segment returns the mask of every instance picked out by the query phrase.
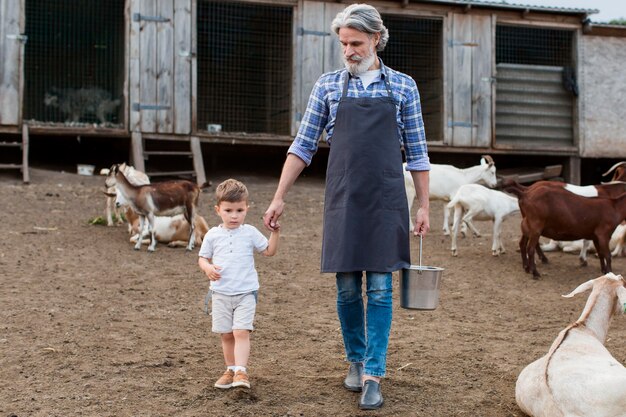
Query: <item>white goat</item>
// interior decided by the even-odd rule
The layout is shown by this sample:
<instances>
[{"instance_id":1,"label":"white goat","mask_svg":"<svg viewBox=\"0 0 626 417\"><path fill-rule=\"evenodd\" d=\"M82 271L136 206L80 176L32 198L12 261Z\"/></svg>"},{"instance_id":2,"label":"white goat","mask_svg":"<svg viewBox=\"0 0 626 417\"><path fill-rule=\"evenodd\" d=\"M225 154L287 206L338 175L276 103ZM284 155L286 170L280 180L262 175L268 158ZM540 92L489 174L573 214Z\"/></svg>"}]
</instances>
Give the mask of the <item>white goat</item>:
<instances>
[{"instance_id":1,"label":"white goat","mask_svg":"<svg viewBox=\"0 0 626 417\"><path fill-rule=\"evenodd\" d=\"M613 315L624 312L626 305L626 283L621 275L609 273L601 277L585 282L563 297L570 297L592 289L581 315L578 320L561 331L546 355L525 367L519 375L516 385L516 400L519 407L531 417L624 417L626 413L626 368L611 355L604 345L607 336L609 324Z\"/></svg>"},{"instance_id":2,"label":"white goat","mask_svg":"<svg viewBox=\"0 0 626 417\"><path fill-rule=\"evenodd\" d=\"M105 182L106 191L104 192L106 196L105 215L107 226L112 226L114 225L112 217L113 213L116 215L118 225L123 223L120 207L116 203L115 187L116 181L115 177L112 173L113 169L104 168L100 171L100 175L106 175ZM125 177L134 185L143 185L151 183L148 177L144 172L137 170L133 167L122 163Z\"/></svg>"},{"instance_id":3,"label":"white goat","mask_svg":"<svg viewBox=\"0 0 626 417\"><path fill-rule=\"evenodd\" d=\"M166 244L170 247L186 247L188 237L190 233L190 225L182 214L170 217L166 216L155 216L154 229L157 242ZM136 243L139 237L139 226L140 220L138 215L128 206L125 214L131 228L130 233L130 243ZM195 217L195 245L201 245L203 239L208 230L208 224L202 216L198 214ZM150 244L150 231L145 226L141 234L144 243Z\"/></svg>"},{"instance_id":4,"label":"white goat","mask_svg":"<svg viewBox=\"0 0 626 417\"><path fill-rule=\"evenodd\" d=\"M460 169L450 165L431 164L431 169L429 175L429 200L439 200L450 201L460 186L465 184L476 183L482 183L492 188L497 185L496 168L493 159L488 155L484 155L480 161L480 165L473 166L465 169ZM410 232L414 229L413 221L410 214L411 210L416 194L414 184L410 172L406 171L406 164L404 164L404 178L409 210ZM444 208L444 217L443 228L445 236L450 234L449 225L449 210Z\"/></svg>"},{"instance_id":5,"label":"white goat","mask_svg":"<svg viewBox=\"0 0 626 417\"><path fill-rule=\"evenodd\" d=\"M503 220L520 211L517 198L511 196L503 192L489 189L479 184L465 184L459 188L451 201L447 206L448 210L454 208L454 216L451 251L453 256L457 256L457 238L461 221L461 215L465 212L462 219L477 237L481 236L479 232L474 226L472 222L473 219L482 220L493 220L493 232L492 255L497 256L506 252L502 242L501 236L501 232Z\"/></svg>"},{"instance_id":6,"label":"white goat","mask_svg":"<svg viewBox=\"0 0 626 417\"><path fill-rule=\"evenodd\" d=\"M580 252L579 256L582 265L587 265L586 258L587 251L596 251L592 241L580 239L575 241L559 241L551 240L547 243L540 245L542 251L547 252L562 250L562 251L567 253ZM619 224L612 234L609 244L612 257L624 256L626 249L626 224Z\"/></svg>"},{"instance_id":7,"label":"white goat","mask_svg":"<svg viewBox=\"0 0 626 417\"><path fill-rule=\"evenodd\" d=\"M116 180L116 192L119 199L123 199L140 217L139 230L143 230L146 218L148 219L151 236L151 242L147 250L152 252L156 249L157 240L155 234L154 220L156 215L169 216L184 214L185 218L190 225L190 232L188 241L187 250L193 250L195 243L195 219L199 195L201 187L196 184L185 180L167 181L158 183L136 186L130 183L123 173L123 166L113 166L112 172ZM136 239L135 250L141 249L142 239ZM202 187L203 188L210 184L206 183Z\"/></svg>"}]
</instances>

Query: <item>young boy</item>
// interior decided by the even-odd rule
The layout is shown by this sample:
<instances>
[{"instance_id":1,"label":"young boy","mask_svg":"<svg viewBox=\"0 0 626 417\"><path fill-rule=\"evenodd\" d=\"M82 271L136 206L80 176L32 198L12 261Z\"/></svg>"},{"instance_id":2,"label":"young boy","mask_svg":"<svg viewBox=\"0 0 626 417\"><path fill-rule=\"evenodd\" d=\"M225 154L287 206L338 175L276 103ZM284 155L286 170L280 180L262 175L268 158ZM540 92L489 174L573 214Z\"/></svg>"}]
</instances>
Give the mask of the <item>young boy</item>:
<instances>
[{"instance_id":1,"label":"young boy","mask_svg":"<svg viewBox=\"0 0 626 417\"><path fill-rule=\"evenodd\" d=\"M227 369L214 385L216 388L227 389L233 387L243 387L250 388L247 366L250 349L250 333L253 329L253 323L256 305L256 294L259 287L258 276L254 266L254 251L259 252L266 256L273 256L277 250L279 235L278 229L271 233L269 240L255 227L244 223L248 208L248 190L244 184L234 179L229 179L219 184L216 190L217 204L214 209L223 222L219 226L211 228L205 236L199 254L199 266L211 282L210 287L212 294L212 332L220 334L224 358Z\"/></svg>"}]
</instances>

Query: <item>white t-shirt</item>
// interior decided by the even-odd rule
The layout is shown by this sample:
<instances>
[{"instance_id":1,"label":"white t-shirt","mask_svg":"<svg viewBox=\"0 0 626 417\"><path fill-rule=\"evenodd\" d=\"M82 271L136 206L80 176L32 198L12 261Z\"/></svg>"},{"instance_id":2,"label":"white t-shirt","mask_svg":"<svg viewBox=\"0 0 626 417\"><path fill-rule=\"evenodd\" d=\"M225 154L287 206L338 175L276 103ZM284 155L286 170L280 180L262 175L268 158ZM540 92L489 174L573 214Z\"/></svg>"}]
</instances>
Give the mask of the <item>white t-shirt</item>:
<instances>
[{"instance_id":1,"label":"white t-shirt","mask_svg":"<svg viewBox=\"0 0 626 417\"><path fill-rule=\"evenodd\" d=\"M254 252L263 252L268 246L268 239L254 226L244 224L235 229L227 229L221 225L211 228L204 237L199 253L200 257L211 259L213 264L222 268L220 271L221 277L218 281L211 281L210 290L227 295L235 295L258 290L259 286L258 277L254 264Z\"/></svg>"},{"instance_id":2,"label":"white t-shirt","mask_svg":"<svg viewBox=\"0 0 626 417\"><path fill-rule=\"evenodd\" d=\"M370 70L358 75L359 79L360 78L363 85L364 89L367 89L368 86L374 82L379 80L380 78L381 70L379 69L377 70Z\"/></svg>"}]
</instances>

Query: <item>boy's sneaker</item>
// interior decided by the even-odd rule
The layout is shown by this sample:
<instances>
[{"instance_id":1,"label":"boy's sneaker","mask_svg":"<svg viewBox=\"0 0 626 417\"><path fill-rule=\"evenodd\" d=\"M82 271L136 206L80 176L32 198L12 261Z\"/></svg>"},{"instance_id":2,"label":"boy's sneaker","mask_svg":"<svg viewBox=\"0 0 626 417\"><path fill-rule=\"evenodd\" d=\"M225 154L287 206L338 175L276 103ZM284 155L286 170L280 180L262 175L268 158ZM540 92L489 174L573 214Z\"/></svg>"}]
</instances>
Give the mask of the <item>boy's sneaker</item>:
<instances>
[{"instance_id":1,"label":"boy's sneaker","mask_svg":"<svg viewBox=\"0 0 626 417\"><path fill-rule=\"evenodd\" d=\"M222 376L218 379L214 385L214 387L222 389L227 389L232 387L233 385L234 374L233 370L227 369Z\"/></svg>"},{"instance_id":2,"label":"boy's sneaker","mask_svg":"<svg viewBox=\"0 0 626 417\"><path fill-rule=\"evenodd\" d=\"M248 375L246 372L242 371L237 371L234 375L232 382L232 387L241 387L250 388L250 384Z\"/></svg>"}]
</instances>

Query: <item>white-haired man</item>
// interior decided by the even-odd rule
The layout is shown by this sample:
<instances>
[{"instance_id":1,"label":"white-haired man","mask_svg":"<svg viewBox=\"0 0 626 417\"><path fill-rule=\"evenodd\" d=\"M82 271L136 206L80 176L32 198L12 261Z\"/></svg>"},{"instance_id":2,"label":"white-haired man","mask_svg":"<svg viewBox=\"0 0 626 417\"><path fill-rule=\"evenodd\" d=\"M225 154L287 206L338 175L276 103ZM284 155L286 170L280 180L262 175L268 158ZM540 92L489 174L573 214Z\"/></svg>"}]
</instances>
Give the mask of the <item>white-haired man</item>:
<instances>
[{"instance_id":1,"label":"white-haired man","mask_svg":"<svg viewBox=\"0 0 626 417\"><path fill-rule=\"evenodd\" d=\"M378 409L384 404L379 382L386 372L386 359L392 316L392 272L410 266L408 212L403 178L401 145L404 145L407 167L413 177L420 206L416 214L414 234L425 235L429 230L428 172L430 168L418 90L413 78L385 66L377 55L387 44L389 36L378 11L369 4L352 4L338 14L331 25L342 46L345 69L323 74L315 84L297 135L289 150L274 197L264 216L265 227L274 230L285 206L284 197L304 168L310 164L324 128L330 147L326 179L321 271L336 273L337 307L347 358L350 364L344 386L351 391L361 392L359 403L360 409ZM361 284L364 270L366 278L367 309L365 311Z\"/></svg>"}]
</instances>

